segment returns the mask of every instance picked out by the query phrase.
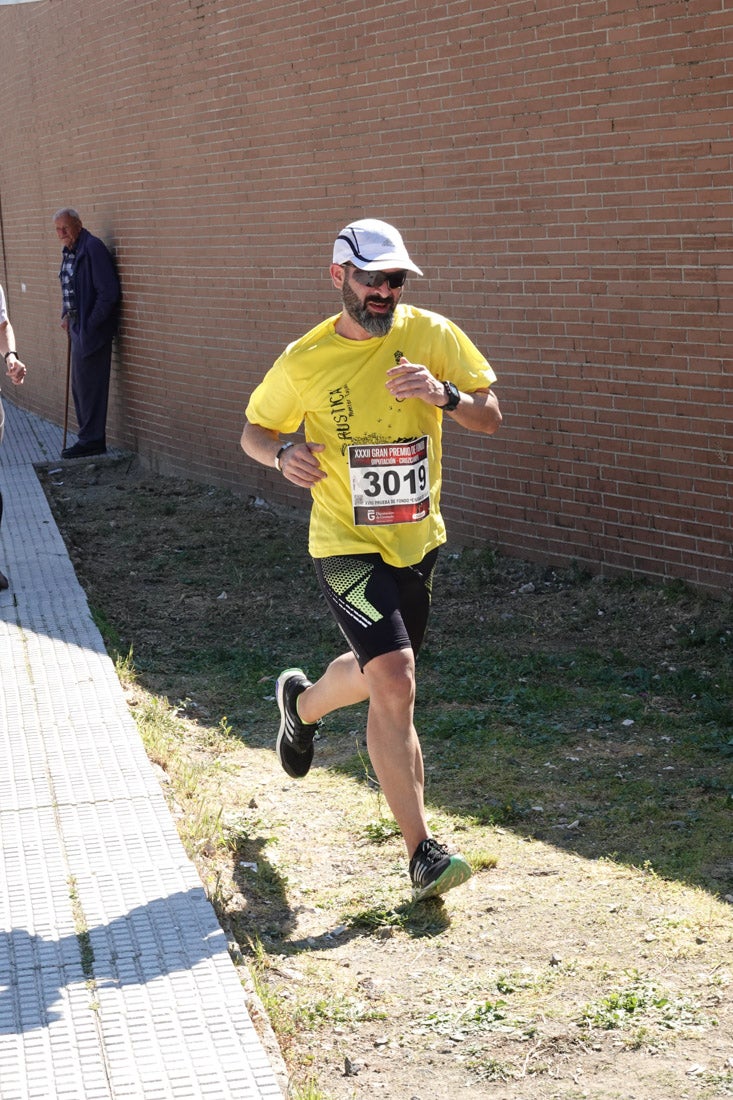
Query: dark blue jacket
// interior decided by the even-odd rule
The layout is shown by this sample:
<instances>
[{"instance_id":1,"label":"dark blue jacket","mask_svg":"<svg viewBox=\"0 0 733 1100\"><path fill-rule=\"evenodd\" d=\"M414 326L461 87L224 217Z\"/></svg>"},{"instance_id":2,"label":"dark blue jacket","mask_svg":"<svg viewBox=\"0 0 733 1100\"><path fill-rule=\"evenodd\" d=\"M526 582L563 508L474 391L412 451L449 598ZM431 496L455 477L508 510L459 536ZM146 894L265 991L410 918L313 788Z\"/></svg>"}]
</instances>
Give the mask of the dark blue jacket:
<instances>
[{"instance_id":1,"label":"dark blue jacket","mask_svg":"<svg viewBox=\"0 0 733 1100\"><path fill-rule=\"evenodd\" d=\"M117 327L120 285L112 256L102 241L82 228L76 243L76 257L72 282L75 296L77 315L71 322L69 329L71 337L78 345L80 353L84 356L93 354L112 340Z\"/></svg>"}]
</instances>

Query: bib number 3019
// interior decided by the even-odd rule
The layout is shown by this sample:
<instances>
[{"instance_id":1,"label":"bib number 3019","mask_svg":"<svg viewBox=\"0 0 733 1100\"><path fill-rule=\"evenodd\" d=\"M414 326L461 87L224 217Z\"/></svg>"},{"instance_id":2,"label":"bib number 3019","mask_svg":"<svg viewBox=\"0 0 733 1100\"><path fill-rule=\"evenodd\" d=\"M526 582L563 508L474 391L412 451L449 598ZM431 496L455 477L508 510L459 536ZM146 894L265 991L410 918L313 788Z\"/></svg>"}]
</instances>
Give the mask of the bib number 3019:
<instances>
[{"instance_id":1,"label":"bib number 3019","mask_svg":"<svg viewBox=\"0 0 733 1100\"><path fill-rule=\"evenodd\" d=\"M353 445L348 448L350 478L355 526L417 522L427 517L430 509L430 485L428 459L428 440L425 436L408 442L364 445Z\"/></svg>"}]
</instances>

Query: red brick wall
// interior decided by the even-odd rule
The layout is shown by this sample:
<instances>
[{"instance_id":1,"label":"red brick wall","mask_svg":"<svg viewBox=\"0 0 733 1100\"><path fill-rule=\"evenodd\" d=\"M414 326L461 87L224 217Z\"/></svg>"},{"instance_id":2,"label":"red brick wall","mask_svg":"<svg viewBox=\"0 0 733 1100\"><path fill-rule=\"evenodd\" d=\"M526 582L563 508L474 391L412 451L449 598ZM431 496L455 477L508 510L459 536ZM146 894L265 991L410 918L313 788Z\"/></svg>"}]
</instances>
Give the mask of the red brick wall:
<instances>
[{"instance_id":1,"label":"red brick wall","mask_svg":"<svg viewBox=\"0 0 733 1100\"><path fill-rule=\"evenodd\" d=\"M88 228L115 245L124 287L123 326L115 361L109 436L159 467L290 503L306 503L274 474L252 465L237 447L247 395L284 344L338 305L327 274L333 235L352 217L374 215L396 222L427 277L411 282L408 298L456 319L487 354L497 371L505 424L492 440L447 430L446 514L453 543L489 541L506 552L559 564L573 559L605 572L630 571L723 589L731 581L731 108L733 16L725 0L579 0L511 0L507 3L342 0L307 6L293 0L64 0L0 8L0 85L5 112L0 182L3 221L2 270L19 342L33 372L17 400L59 422L62 418L66 350L58 326L58 251L50 216L62 203L78 206Z\"/></svg>"}]
</instances>

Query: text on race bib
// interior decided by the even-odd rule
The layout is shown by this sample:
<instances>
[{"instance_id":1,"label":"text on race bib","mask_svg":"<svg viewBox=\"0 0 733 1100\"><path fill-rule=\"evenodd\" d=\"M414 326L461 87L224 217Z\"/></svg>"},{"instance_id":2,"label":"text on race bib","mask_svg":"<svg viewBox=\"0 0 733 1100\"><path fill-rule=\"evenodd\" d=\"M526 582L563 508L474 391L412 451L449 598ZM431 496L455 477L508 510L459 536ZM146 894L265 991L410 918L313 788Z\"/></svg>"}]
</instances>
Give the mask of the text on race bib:
<instances>
[{"instance_id":1,"label":"text on race bib","mask_svg":"<svg viewBox=\"0 0 733 1100\"><path fill-rule=\"evenodd\" d=\"M428 517L430 509L430 489L427 435L418 439L403 443L361 444L348 446L349 469L355 525L360 526L418 522Z\"/></svg>"}]
</instances>

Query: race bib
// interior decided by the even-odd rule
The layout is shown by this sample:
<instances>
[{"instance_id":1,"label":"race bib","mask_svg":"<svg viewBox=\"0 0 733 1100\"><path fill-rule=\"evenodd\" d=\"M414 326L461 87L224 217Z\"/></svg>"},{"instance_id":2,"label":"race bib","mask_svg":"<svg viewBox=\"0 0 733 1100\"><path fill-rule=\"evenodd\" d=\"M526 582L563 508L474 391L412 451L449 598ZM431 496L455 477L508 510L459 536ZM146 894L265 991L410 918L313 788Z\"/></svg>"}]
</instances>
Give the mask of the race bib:
<instances>
[{"instance_id":1,"label":"race bib","mask_svg":"<svg viewBox=\"0 0 733 1100\"><path fill-rule=\"evenodd\" d=\"M348 447L348 457L355 526L378 525L417 522L426 518L430 510L430 488L427 435L418 439L403 443L352 445Z\"/></svg>"}]
</instances>

